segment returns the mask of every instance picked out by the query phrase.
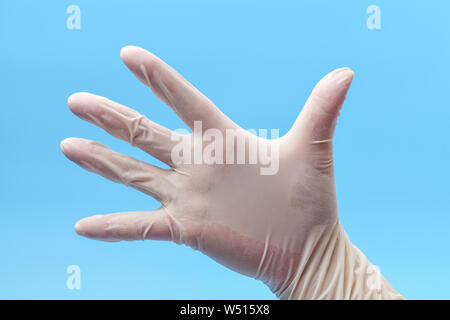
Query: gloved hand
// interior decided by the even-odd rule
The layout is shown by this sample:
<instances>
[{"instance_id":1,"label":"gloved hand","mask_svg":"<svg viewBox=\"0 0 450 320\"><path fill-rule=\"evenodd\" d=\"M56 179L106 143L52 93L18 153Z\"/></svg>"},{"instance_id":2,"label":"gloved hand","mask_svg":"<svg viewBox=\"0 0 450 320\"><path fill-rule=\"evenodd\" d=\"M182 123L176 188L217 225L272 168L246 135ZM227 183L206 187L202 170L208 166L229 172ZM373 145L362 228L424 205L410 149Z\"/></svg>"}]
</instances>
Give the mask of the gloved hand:
<instances>
[{"instance_id":1,"label":"gloved hand","mask_svg":"<svg viewBox=\"0 0 450 320\"><path fill-rule=\"evenodd\" d=\"M177 73L157 57L141 48L128 46L122 50L121 57L130 70L162 100L171 107L194 132L194 122L201 121L201 133L205 134L210 129L219 136L231 128L236 135L236 140L245 141L246 150L255 144L279 162L272 170L260 159L254 164L227 164L225 157L236 157L238 149L226 150L224 141L222 159L225 164L173 160L181 143L191 143L191 151L209 145L213 139L206 141L194 136L175 133L153 122L131 109L105 98L87 93L78 93L70 96L68 103L72 112L82 119L96 124L115 137L127 141L169 165L170 169L163 169L116 152L97 142L76 138L63 140L61 147L65 155L80 166L114 181L133 187L157 199L163 205L154 211L117 213L90 217L80 220L75 227L77 233L88 238L111 241L146 239L170 240L199 250L233 270L261 280L281 299L381 299L402 298L388 283L360 251L350 243L338 219L333 167L332 138L338 115L353 77L353 72L346 68L335 70L323 78L316 86L290 131L282 138L270 140L255 136L240 128L228 118L209 100Z\"/></svg>"}]
</instances>

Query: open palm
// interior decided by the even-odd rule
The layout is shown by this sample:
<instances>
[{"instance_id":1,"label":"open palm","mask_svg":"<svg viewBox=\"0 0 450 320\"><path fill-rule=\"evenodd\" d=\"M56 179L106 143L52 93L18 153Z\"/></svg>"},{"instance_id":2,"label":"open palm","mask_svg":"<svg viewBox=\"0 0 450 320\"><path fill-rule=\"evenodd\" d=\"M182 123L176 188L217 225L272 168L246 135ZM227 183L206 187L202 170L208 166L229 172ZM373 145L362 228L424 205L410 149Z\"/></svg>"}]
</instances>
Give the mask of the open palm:
<instances>
[{"instance_id":1,"label":"open palm","mask_svg":"<svg viewBox=\"0 0 450 320\"><path fill-rule=\"evenodd\" d=\"M153 122L129 108L102 97L86 93L78 93L71 96L68 102L70 109L79 117L99 126L115 137L128 141L168 165L171 169L163 169L116 152L99 143L77 138L63 140L61 147L67 157L82 167L114 181L131 186L157 199L163 205L155 211L118 213L84 218L76 224L78 234L94 239L112 241L146 239L170 240L197 249L230 268L263 281L280 297L327 297L323 287L311 285L319 278L337 271L328 270L330 261L324 260L333 240L345 236L338 221L332 157L332 138L338 115L353 77L353 72L347 68L339 69L325 76L315 88L290 131L282 138L270 139L258 137L240 128L228 118L208 99L171 68L154 55L138 47L125 47L120 54L128 68L162 100L172 108L191 130L215 136L206 141L191 134L176 133ZM228 151L226 140L218 146L212 155L215 161L174 161L174 150L182 142L186 142L192 157L221 135L225 137L227 130L235 132L234 141L243 141L246 152L242 163L237 163L238 145ZM276 159L276 166L271 168L258 157L256 162L249 163L251 145ZM323 274L307 275L316 272L312 266L325 268ZM236 162L227 162L228 157Z\"/></svg>"}]
</instances>

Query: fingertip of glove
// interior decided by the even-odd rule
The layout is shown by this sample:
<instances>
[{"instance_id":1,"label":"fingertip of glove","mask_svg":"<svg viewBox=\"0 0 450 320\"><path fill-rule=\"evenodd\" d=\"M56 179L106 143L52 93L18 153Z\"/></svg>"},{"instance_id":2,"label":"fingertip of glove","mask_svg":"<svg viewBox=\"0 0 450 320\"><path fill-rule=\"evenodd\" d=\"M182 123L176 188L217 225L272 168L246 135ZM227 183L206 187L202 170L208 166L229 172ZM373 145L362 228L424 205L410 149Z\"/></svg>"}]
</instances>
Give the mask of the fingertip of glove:
<instances>
[{"instance_id":1,"label":"fingertip of glove","mask_svg":"<svg viewBox=\"0 0 450 320\"><path fill-rule=\"evenodd\" d=\"M344 67L335 70L329 74L329 77L334 80L337 84L345 86L349 86L352 81L354 77L354 73L353 70L348 67Z\"/></svg>"},{"instance_id":2,"label":"fingertip of glove","mask_svg":"<svg viewBox=\"0 0 450 320\"><path fill-rule=\"evenodd\" d=\"M354 73L352 69L348 67L342 67L337 69L330 73L332 74L345 73L349 73L353 74Z\"/></svg>"},{"instance_id":3,"label":"fingertip of glove","mask_svg":"<svg viewBox=\"0 0 450 320\"><path fill-rule=\"evenodd\" d=\"M67 99L67 104L72 111L74 106L78 105L82 98L90 95L89 93L85 92L78 92L71 94Z\"/></svg>"},{"instance_id":4,"label":"fingertip of glove","mask_svg":"<svg viewBox=\"0 0 450 320\"><path fill-rule=\"evenodd\" d=\"M63 140L60 143L60 149L64 152L62 153L66 153L68 150L68 149L72 142L71 141L72 138L67 138Z\"/></svg>"},{"instance_id":5,"label":"fingertip of glove","mask_svg":"<svg viewBox=\"0 0 450 320\"><path fill-rule=\"evenodd\" d=\"M74 227L75 232L79 235L84 236L85 234L84 230L83 229L81 221L83 220L81 220L77 222Z\"/></svg>"},{"instance_id":6,"label":"fingertip of glove","mask_svg":"<svg viewBox=\"0 0 450 320\"><path fill-rule=\"evenodd\" d=\"M91 144L94 142L85 139L79 138L71 137L65 139L60 143L60 147L62 151L66 157L73 161L77 161L79 157L78 151L80 146L84 144Z\"/></svg>"},{"instance_id":7,"label":"fingertip of glove","mask_svg":"<svg viewBox=\"0 0 450 320\"><path fill-rule=\"evenodd\" d=\"M99 97L91 93L87 92L77 92L70 95L67 100L67 104L71 110L72 112L76 111L75 109L81 106L91 103L94 103L91 101L96 101L92 99L99 98Z\"/></svg>"},{"instance_id":8,"label":"fingertip of glove","mask_svg":"<svg viewBox=\"0 0 450 320\"><path fill-rule=\"evenodd\" d=\"M128 45L123 47L122 48L120 52L120 56L123 61L125 56L126 58L126 55L127 51L133 46Z\"/></svg>"},{"instance_id":9,"label":"fingertip of glove","mask_svg":"<svg viewBox=\"0 0 450 320\"><path fill-rule=\"evenodd\" d=\"M129 45L125 46L121 49L120 54L121 59L126 63L129 62L129 57L130 57L135 53L141 52L145 50L137 46L132 45Z\"/></svg>"},{"instance_id":10,"label":"fingertip of glove","mask_svg":"<svg viewBox=\"0 0 450 320\"><path fill-rule=\"evenodd\" d=\"M74 226L75 232L79 235L90 239L109 242L117 242L121 239L116 239L108 235L108 217L103 215L96 215L90 217L84 218L78 221Z\"/></svg>"}]
</instances>

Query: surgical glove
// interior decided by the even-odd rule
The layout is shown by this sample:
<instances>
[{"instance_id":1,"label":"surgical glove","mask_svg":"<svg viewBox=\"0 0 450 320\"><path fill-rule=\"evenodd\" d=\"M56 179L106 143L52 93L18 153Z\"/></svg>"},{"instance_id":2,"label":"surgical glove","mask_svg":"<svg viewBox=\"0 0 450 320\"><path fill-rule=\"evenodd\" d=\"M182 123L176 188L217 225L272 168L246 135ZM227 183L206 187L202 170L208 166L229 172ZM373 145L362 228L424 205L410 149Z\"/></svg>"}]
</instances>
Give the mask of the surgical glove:
<instances>
[{"instance_id":1,"label":"surgical glove","mask_svg":"<svg viewBox=\"0 0 450 320\"><path fill-rule=\"evenodd\" d=\"M114 151L99 143L79 138L68 138L61 143L62 150L66 156L80 166L113 181L135 188L157 199L162 204L159 209L151 211L117 213L94 216L80 220L75 227L77 233L88 238L109 241L148 239L167 240L186 245L202 252L222 264L236 271L263 281L281 299L402 299L359 249L352 245L339 222L333 168L332 140L337 118L353 77L353 72L349 68L338 69L325 76L316 86L289 132L281 138L269 139L257 136L239 127L228 118L207 98L159 58L141 48L129 46L122 49L121 56L128 68L181 118L193 132L189 134L177 133L155 123L132 109L102 97L87 93L76 93L68 99L68 106L75 115L102 128L114 137L127 141L168 165L170 169L163 169ZM195 150L205 150L221 135L225 137L227 131L234 133L233 141L242 141L246 151L255 145L277 164L271 167L259 157L255 163L249 165L250 152L232 165L225 160L238 156L237 142L232 151L225 149L229 142L218 143L212 155L214 161L184 161L192 150L191 158L202 154ZM183 143L191 143L189 148L180 153L174 151ZM209 136L198 139L195 130Z\"/></svg>"}]
</instances>

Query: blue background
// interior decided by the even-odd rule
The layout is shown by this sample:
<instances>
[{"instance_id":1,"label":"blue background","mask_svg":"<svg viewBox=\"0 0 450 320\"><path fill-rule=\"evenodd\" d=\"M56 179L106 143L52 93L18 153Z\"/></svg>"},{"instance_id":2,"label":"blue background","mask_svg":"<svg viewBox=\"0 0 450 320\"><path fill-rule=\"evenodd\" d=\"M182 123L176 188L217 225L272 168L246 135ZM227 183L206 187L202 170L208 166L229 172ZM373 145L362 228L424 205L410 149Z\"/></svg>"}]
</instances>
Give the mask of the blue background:
<instances>
[{"instance_id":1,"label":"blue background","mask_svg":"<svg viewBox=\"0 0 450 320\"><path fill-rule=\"evenodd\" d=\"M76 235L72 228L77 219L94 214L157 208L159 204L147 196L84 171L65 158L58 147L63 138L75 136L98 140L114 149L153 163L157 161L72 115L66 104L67 96L78 91L87 91L105 96L134 108L151 119L173 129L183 127L182 122L126 69L119 57L120 48L129 44L142 46L159 56L186 77L243 128L278 128L285 134L297 116L315 83L331 69L349 65L355 72L355 79L342 112L336 134L336 170L340 217L351 239L381 271L391 284L408 299L449 298L450 276L450 197L449 140L450 2L446 1L222 1L10 1L0 0L0 298L65 299L91 298L208 299L225 298L271 299L275 296L261 283L232 272L192 249L165 242L141 242L106 243L87 240ZM66 289L66 267L73 264L81 267L81 290ZM368 30L366 8L372 4L381 6L382 30ZM68 30L66 9L71 3L81 7L81 30Z\"/></svg>"}]
</instances>

